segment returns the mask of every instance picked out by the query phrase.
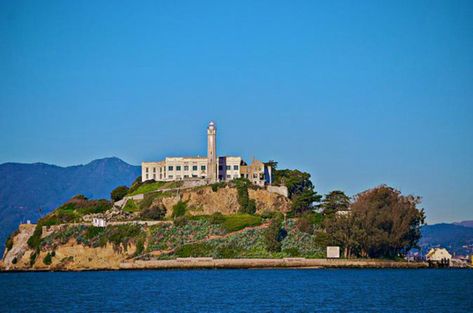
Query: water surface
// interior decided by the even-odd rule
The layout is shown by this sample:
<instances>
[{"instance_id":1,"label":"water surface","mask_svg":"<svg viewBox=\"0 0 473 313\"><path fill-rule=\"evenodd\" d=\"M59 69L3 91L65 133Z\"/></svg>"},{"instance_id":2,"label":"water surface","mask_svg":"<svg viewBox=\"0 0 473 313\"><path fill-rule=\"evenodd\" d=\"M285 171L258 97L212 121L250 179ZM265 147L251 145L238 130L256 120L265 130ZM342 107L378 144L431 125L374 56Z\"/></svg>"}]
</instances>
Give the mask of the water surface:
<instances>
[{"instance_id":1,"label":"water surface","mask_svg":"<svg viewBox=\"0 0 473 313\"><path fill-rule=\"evenodd\" d=\"M473 312L473 270L448 270L354 269L316 269L299 270L274 269L270 270L186 270L152 271L84 272L44 273L0 273L0 312L167 312Z\"/></svg>"}]
</instances>

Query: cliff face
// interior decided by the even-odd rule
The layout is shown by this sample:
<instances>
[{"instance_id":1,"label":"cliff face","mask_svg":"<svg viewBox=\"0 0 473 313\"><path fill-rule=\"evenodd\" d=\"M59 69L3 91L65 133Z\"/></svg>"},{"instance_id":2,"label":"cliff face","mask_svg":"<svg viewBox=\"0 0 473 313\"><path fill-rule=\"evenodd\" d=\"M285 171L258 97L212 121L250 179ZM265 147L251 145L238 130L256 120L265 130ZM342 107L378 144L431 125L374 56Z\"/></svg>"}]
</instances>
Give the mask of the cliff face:
<instances>
[{"instance_id":1,"label":"cliff face","mask_svg":"<svg viewBox=\"0 0 473 313\"><path fill-rule=\"evenodd\" d=\"M194 189L181 191L173 196L162 198L155 200L165 206L167 210L167 216L171 216L172 208L179 200L187 202L191 215L208 215L217 212L224 214L234 214L238 212L239 208L237 193L236 188L231 188L227 187L218 189L217 191L213 191L210 187L203 187ZM266 212L289 212L291 205L290 200L282 195L268 191L264 189L249 189L249 198L256 200L257 215Z\"/></svg>"}]
</instances>

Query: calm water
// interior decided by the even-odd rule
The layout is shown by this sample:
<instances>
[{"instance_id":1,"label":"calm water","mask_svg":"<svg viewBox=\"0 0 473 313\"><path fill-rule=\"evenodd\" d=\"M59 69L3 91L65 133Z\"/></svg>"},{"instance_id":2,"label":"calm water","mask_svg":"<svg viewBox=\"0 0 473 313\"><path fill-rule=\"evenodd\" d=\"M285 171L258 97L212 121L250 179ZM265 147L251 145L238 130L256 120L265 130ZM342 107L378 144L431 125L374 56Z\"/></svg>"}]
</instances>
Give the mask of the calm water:
<instances>
[{"instance_id":1,"label":"calm water","mask_svg":"<svg viewBox=\"0 0 473 313\"><path fill-rule=\"evenodd\" d=\"M325 270L218 270L93 272L71 273L0 273L0 312L26 311L31 312L235 312L473 312L473 270L354 270L346 269Z\"/></svg>"}]
</instances>

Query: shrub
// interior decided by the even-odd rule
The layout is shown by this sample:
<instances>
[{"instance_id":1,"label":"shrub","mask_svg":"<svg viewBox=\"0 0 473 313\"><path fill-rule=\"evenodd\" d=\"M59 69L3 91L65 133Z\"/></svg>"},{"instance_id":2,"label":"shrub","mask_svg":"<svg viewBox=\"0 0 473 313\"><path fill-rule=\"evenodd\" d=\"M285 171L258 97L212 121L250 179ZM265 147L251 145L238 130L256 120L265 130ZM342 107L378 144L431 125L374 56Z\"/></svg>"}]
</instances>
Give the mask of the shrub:
<instances>
[{"instance_id":1,"label":"shrub","mask_svg":"<svg viewBox=\"0 0 473 313\"><path fill-rule=\"evenodd\" d=\"M79 194L74 196L70 199L83 200L88 200L88 199L85 195L81 194Z\"/></svg>"},{"instance_id":2,"label":"shrub","mask_svg":"<svg viewBox=\"0 0 473 313\"><path fill-rule=\"evenodd\" d=\"M283 229L281 227L281 220L276 218L277 219L272 219L270 224L268 228L266 230L264 235L264 239L266 247L267 250L271 252L280 252L281 250L281 241L287 236L287 232Z\"/></svg>"},{"instance_id":3,"label":"shrub","mask_svg":"<svg viewBox=\"0 0 473 313\"><path fill-rule=\"evenodd\" d=\"M39 248L41 241L42 229L42 225L41 220L39 220L32 235L28 240L27 243L29 247L35 249Z\"/></svg>"},{"instance_id":4,"label":"shrub","mask_svg":"<svg viewBox=\"0 0 473 313\"><path fill-rule=\"evenodd\" d=\"M141 239L145 237L145 233L142 230L141 226L136 224L125 224L121 225L113 226L107 228L103 235L106 240L111 243L116 247L122 246L126 250L130 241L134 241L137 242Z\"/></svg>"},{"instance_id":5,"label":"shrub","mask_svg":"<svg viewBox=\"0 0 473 313\"><path fill-rule=\"evenodd\" d=\"M141 238L137 241L136 246L136 250L134 254L134 256L138 256L142 254L144 250L144 238Z\"/></svg>"},{"instance_id":6,"label":"shrub","mask_svg":"<svg viewBox=\"0 0 473 313\"><path fill-rule=\"evenodd\" d=\"M292 257L297 257L301 256L301 254L299 250L297 248L293 247L291 248L285 249L283 252Z\"/></svg>"},{"instance_id":7,"label":"shrub","mask_svg":"<svg viewBox=\"0 0 473 313\"><path fill-rule=\"evenodd\" d=\"M120 200L124 198L128 192L129 188L126 186L118 186L120 187L116 187L111 193L111 199L115 202Z\"/></svg>"},{"instance_id":8,"label":"shrub","mask_svg":"<svg viewBox=\"0 0 473 313\"><path fill-rule=\"evenodd\" d=\"M224 229L228 232L232 232L240 230L247 227L260 225L261 223L261 218L258 216L246 214L236 214L234 215L226 216L225 219L224 223L222 225Z\"/></svg>"},{"instance_id":9,"label":"shrub","mask_svg":"<svg viewBox=\"0 0 473 313\"><path fill-rule=\"evenodd\" d=\"M166 208L162 206L156 205L154 205L141 211L140 216L141 218L153 220L163 220L166 214Z\"/></svg>"},{"instance_id":10,"label":"shrub","mask_svg":"<svg viewBox=\"0 0 473 313\"><path fill-rule=\"evenodd\" d=\"M314 226L308 218L304 216L303 216L297 220L296 226L299 231L309 234L313 233L314 229Z\"/></svg>"},{"instance_id":11,"label":"shrub","mask_svg":"<svg viewBox=\"0 0 473 313\"><path fill-rule=\"evenodd\" d=\"M198 257L211 256L212 254L212 247L206 243L194 243L190 244L186 244L181 246L176 249L175 254L176 256L181 257Z\"/></svg>"},{"instance_id":12,"label":"shrub","mask_svg":"<svg viewBox=\"0 0 473 313\"><path fill-rule=\"evenodd\" d=\"M48 252L46 256L43 259L43 263L46 265L50 265L52 262L52 257L50 253Z\"/></svg>"},{"instance_id":13,"label":"shrub","mask_svg":"<svg viewBox=\"0 0 473 313\"><path fill-rule=\"evenodd\" d=\"M215 183L211 184L211 188L213 192L217 192L219 190L217 189L224 188L226 186L225 182L217 182L219 183Z\"/></svg>"},{"instance_id":14,"label":"shrub","mask_svg":"<svg viewBox=\"0 0 473 313\"><path fill-rule=\"evenodd\" d=\"M225 221L225 217L222 213L218 212L216 212L209 216L209 222L212 224L223 224Z\"/></svg>"},{"instance_id":15,"label":"shrub","mask_svg":"<svg viewBox=\"0 0 473 313\"><path fill-rule=\"evenodd\" d=\"M17 230L11 234L8 238L6 242L6 250L8 251L12 249L14 241L13 243L13 241L14 237L20 232Z\"/></svg>"},{"instance_id":16,"label":"shrub","mask_svg":"<svg viewBox=\"0 0 473 313\"><path fill-rule=\"evenodd\" d=\"M96 237L100 235L104 232L105 228L101 227L90 226L85 230L84 237L86 239L91 239Z\"/></svg>"},{"instance_id":17,"label":"shrub","mask_svg":"<svg viewBox=\"0 0 473 313\"><path fill-rule=\"evenodd\" d=\"M172 208L172 217L175 218L179 217L184 216L186 212L187 206L186 202L180 201L178 201Z\"/></svg>"}]
</instances>

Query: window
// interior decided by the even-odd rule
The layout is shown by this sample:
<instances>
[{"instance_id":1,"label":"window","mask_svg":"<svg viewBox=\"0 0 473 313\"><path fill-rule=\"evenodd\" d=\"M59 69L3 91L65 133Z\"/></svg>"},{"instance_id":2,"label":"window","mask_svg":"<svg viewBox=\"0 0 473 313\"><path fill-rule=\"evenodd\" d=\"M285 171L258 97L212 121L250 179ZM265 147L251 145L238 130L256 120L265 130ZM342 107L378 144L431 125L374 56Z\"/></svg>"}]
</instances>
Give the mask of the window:
<instances>
[{"instance_id":1,"label":"window","mask_svg":"<svg viewBox=\"0 0 473 313\"><path fill-rule=\"evenodd\" d=\"M230 165L226 165L226 170L230 170L231 168L231 166Z\"/></svg>"},{"instance_id":2,"label":"window","mask_svg":"<svg viewBox=\"0 0 473 313\"><path fill-rule=\"evenodd\" d=\"M198 166L196 165L195 164L192 168L193 171L197 171L198 170Z\"/></svg>"},{"instance_id":3,"label":"window","mask_svg":"<svg viewBox=\"0 0 473 313\"><path fill-rule=\"evenodd\" d=\"M202 171L205 171L206 170L206 166L204 165L202 165L201 168Z\"/></svg>"},{"instance_id":4,"label":"window","mask_svg":"<svg viewBox=\"0 0 473 313\"><path fill-rule=\"evenodd\" d=\"M162 178L162 174L160 174L160 181Z\"/></svg>"},{"instance_id":5,"label":"window","mask_svg":"<svg viewBox=\"0 0 473 313\"><path fill-rule=\"evenodd\" d=\"M229 179L231 178L231 175L227 175L226 178Z\"/></svg>"},{"instance_id":6,"label":"window","mask_svg":"<svg viewBox=\"0 0 473 313\"><path fill-rule=\"evenodd\" d=\"M170 171L173 171L173 166L168 166L168 170Z\"/></svg>"},{"instance_id":7,"label":"window","mask_svg":"<svg viewBox=\"0 0 473 313\"><path fill-rule=\"evenodd\" d=\"M145 168L147 174L149 172L149 168Z\"/></svg>"},{"instance_id":8,"label":"window","mask_svg":"<svg viewBox=\"0 0 473 313\"><path fill-rule=\"evenodd\" d=\"M198 176L194 174L192 174L193 179L194 178L197 178Z\"/></svg>"},{"instance_id":9,"label":"window","mask_svg":"<svg viewBox=\"0 0 473 313\"><path fill-rule=\"evenodd\" d=\"M222 165L219 165L219 170L222 171L223 169Z\"/></svg>"},{"instance_id":10,"label":"window","mask_svg":"<svg viewBox=\"0 0 473 313\"><path fill-rule=\"evenodd\" d=\"M184 178L189 178L189 175L184 175Z\"/></svg>"},{"instance_id":11,"label":"window","mask_svg":"<svg viewBox=\"0 0 473 313\"><path fill-rule=\"evenodd\" d=\"M184 166L184 171L188 171L189 170L189 166Z\"/></svg>"},{"instance_id":12,"label":"window","mask_svg":"<svg viewBox=\"0 0 473 313\"><path fill-rule=\"evenodd\" d=\"M176 171L181 171L181 166L176 166Z\"/></svg>"},{"instance_id":13,"label":"window","mask_svg":"<svg viewBox=\"0 0 473 313\"><path fill-rule=\"evenodd\" d=\"M238 165L234 165L233 168L234 170L238 170L239 168L239 166Z\"/></svg>"},{"instance_id":14,"label":"window","mask_svg":"<svg viewBox=\"0 0 473 313\"><path fill-rule=\"evenodd\" d=\"M146 174L146 181L149 177L148 174Z\"/></svg>"},{"instance_id":15,"label":"window","mask_svg":"<svg viewBox=\"0 0 473 313\"><path fill-rule=\"evenodd\" d=\"M173 179L173 175L168 175L169 180L170 179Z\"/></svg>"},{"instance_id":16,"label":"window","mask_svg":"<svg viewBox=\"0 0 473 313\"><path fill-rule=\"evenodd\" d=\"M153 173L156 173L156 168L153 168Z\"/></svg>"},{"instance_id":17,"label":"window","mask_svg":"<svg viewBox=\"0 0 473 313\"><path fill-rule=\"evenodd\" d=\"M156 174L153 174L153 179L156 180Z\"/></svg>"}]
</instances>

